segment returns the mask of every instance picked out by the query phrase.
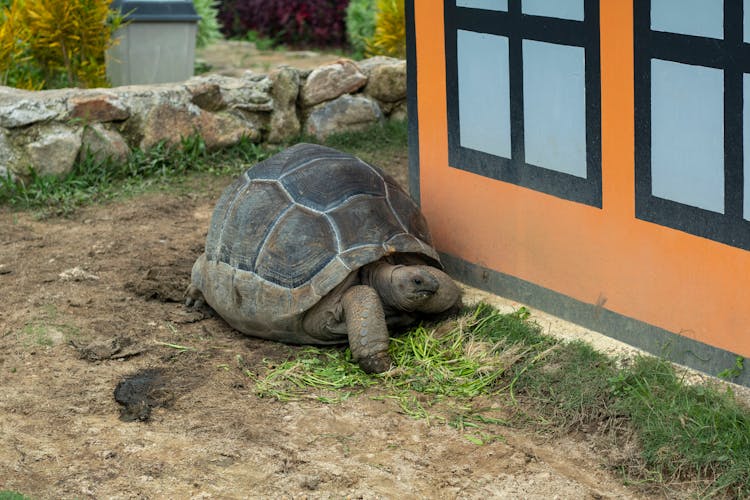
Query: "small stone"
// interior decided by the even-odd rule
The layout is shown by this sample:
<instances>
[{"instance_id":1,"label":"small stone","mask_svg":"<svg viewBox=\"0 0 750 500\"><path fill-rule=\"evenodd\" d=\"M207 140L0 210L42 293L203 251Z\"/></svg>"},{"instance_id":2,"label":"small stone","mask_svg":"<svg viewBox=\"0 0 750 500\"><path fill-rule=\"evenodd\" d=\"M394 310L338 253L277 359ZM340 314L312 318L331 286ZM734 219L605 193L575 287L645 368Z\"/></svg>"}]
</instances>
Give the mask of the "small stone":
<instances>
[{"instance_id":1,"label":"small stone","mask_svg":"<svg viewBox=\"0 0 750 500\"><path fill-rule=\"evenodd\" d=\"M100 278L92 273L90 273L77 266L70 269L65 270L58 275L61 281L78 281L95 280L99 280Z\"/></svg>"}]
</instances>

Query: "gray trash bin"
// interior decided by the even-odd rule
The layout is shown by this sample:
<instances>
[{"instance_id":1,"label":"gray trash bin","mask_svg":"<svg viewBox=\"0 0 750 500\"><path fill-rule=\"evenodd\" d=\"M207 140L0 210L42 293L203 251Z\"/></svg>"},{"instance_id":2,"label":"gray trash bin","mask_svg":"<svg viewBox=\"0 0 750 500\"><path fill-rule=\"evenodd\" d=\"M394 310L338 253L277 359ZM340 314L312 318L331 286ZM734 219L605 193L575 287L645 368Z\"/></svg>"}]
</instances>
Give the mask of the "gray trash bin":
<instances>
[{"instance_id":1,"label":"gray trash bin","mask_svg":"<svg viewBox=\"0 0 750 500\"><path fill-rule=\"evenodd\" d=\"M163 1L155 0L130 1L126 0L116 0L111 3L113 8L121 10L127 22L113 35L120 41L107 52L107 75L113 86L175 82L183 81L191 77L194 72L195 42L199 17L196 13L192 0Z\"/></svg>"}]
</instances>

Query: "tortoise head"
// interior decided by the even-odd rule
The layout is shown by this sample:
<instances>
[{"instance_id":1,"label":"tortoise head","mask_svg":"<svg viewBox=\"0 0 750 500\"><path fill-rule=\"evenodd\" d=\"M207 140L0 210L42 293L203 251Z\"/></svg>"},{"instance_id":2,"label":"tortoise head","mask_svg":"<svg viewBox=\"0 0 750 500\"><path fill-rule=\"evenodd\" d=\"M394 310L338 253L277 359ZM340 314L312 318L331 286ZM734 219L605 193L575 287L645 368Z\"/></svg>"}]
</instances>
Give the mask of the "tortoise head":
<instances>
[{"instance_id":1,"label":"tortoise head","mask_svg":"<svg viewBox=\"0 0 750 500\"><path fill-rule=\"evenodd\" d=\"M390 270L390 295L388 302L400 310L434 314L446 312L459 305L461 293L459 288L451 278L444 272L434 267L423 265L415 265L411 266L393 266Z\"/></svg>"}]
</instances>

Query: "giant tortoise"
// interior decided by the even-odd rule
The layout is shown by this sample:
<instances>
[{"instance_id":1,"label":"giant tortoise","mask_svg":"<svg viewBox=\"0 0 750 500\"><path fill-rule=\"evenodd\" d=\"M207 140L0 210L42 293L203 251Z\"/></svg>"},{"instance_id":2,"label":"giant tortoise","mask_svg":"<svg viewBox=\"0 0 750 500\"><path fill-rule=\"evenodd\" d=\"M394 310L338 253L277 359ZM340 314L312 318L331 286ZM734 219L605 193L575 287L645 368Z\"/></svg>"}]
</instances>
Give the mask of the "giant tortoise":
<instances>
[{"instance_id":1,"label":"giant tortoise","mask_svg":"<svg viewBox=\"0 0 750 500\"><path fill-rule=\"evenodd\" d=\"M460 289L442 269L425 220L418 207L394 179L376 167L346 153L318 145L297 144L250 168L224 191L213 212L204 252L194 263L187 305L206 303L236 329L248 335L295 344L332 344L348 342L354 359L366 372L381 372L390 368L388 328L403 327L423 317L433 317L456 309L460 301Z\"/></svg>"}]
</instances>

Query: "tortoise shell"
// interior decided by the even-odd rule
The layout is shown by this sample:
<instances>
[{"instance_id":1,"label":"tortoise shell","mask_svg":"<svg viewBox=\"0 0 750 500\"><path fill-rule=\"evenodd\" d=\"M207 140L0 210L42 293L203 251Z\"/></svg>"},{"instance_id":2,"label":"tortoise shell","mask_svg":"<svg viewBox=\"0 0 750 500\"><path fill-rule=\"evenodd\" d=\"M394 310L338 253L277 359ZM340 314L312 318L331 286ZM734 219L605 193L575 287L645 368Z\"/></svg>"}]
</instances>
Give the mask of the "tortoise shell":
<instances>
[{"instance_id":1,"label":"tortoise shell","mask_svg":"<svg viewBox=\"0 0 750 500\"><path fill-rule=\"evenodd\" d=\"M232 285L236 290L233 300L242 302L244 321L254 325L253 330L295 329L294 325L282 325L284 318L294 318L309 309L361 267L385 257L397 262L402 254L440 268L438 254L431 245L431 237L425 220L418 207L394 179L380 169L353 156L324 146L309 144L297 144L250 168L224 191L213 212L205 248L206 271L194 279L212 307L224 316L222 310L240 306L236 304L212 304L212 289L226 284L200 282L211 280L212 269L221 268L223 274L231 274Z\"/></svg>"}]
</instances>

